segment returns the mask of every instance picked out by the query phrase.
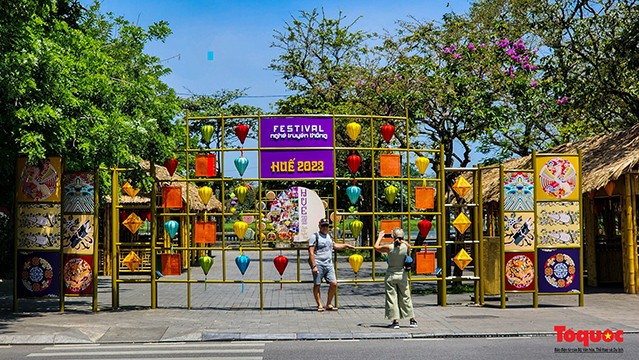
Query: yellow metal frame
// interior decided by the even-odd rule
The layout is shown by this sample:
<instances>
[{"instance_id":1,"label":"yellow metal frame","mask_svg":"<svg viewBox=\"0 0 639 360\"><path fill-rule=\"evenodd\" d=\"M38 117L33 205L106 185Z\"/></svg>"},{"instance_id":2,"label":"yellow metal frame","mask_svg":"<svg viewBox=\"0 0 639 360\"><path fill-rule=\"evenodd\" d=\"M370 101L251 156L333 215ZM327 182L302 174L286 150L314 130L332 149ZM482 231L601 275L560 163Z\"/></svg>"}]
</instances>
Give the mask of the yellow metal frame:
<instances>
[{"instance_id":1,"label":"yellow metal frame","mask_svg":"<svg viewBox=\"0 0 639 360\"><path fill-rule=\"evenodd\" d=\"M438 245L427 247L438 249L438 260L442 270L442 275L429 277L413 277L410 281L438 281L438 305L446 305L446 284L445 265L446 261L445 232L445 177L443 148L435 149L426 149L411 147L408 117L344 115L290 115L268 115L263 117L276 118L329 117L333 119L334 130L338 122L360 120L368 123L370 135L370 146L358 147L345 147L336 145L336 134L333 130L333 160L337 167L338 161L337 152L353 150L371 155L371 177L357 177L357 182L371 182L371 197L376 193L378 181L396 181L406 184L408 190L406 200L407 211L377 211L374 199L370 212L357 212L356 216L370 216L373 224L372 235L377 233L376 225L378 218L389 215L399 217L408 224L407 233L411 232L410 220L415 217L429 215L435 216L437 220ZM256 202L259 204L266 200L263 195L268 189L265 185L271 181L288 182L292 183L318 180L313 178L275 179L262 179L259 172L261 147L259 140L260 136L262 115L220 116L190 117L188 112L185 119L186 138L184 152L187 178L171 181L176 182L198 183L203 182L216 184L216 188L220 188L220 201L224 202L224 197L234 189L228 189L228 184L238 180L225 176L225 154L229 152L258 152L258 174L257 178L241 177L241 182L257 182ZM194 251L221 251L222 273L221 279L201 280L192 278L190 264L186 268L186 279L155 278L156 262L156 255L163 250L155 246L159 236L156 226L158 219L168 216L184 218L185 228L190 229L191 217L198 215L219 217L218 230L223 233L228 217L238 215L226 211L223 205L222 212L191 212L189 192L186 193L186 211L181 213L167 212L163 209L156 209L157 180L155 180L152 193L152 240L150 249L152 256L152 275L150 280L127 281L119 279L117 253L115 247L112 255L113 273L113 307L119 307L119 284L126 282L151 283L151 308L157 307L157 288L160 283L187 283L187 308L191 309L191 285L199 283L220 283L237 284L241 280L229 279L226 267L227 251L238 251L228 245L225 236L213 246L194 246L193 237L188 231L182 234L188 237L187 245L172 248L188 256L189 260ZM263 253L269 251L280 251L285 249L265 247L257 232L257 246L240 246L240 251L258 252L259 260L259 278L242 280L246 283L260 284L260 308L264 309L264 284L287 283L311 283L311 280L301 280L301 265L304 261L306 249L292 248L285 250L297 250L297 273L296 280L264 280L263 262L264 258ZM226 147L226 129L229 122L237 122L243 119L257 121L256 138L258 139L256 147ZM404 121L406 147L396 148L373 147L379 137L376 125L388 120ZM412 182L437 182L437 203L434 211L411 211ZM407 168L405 177L382 177L375 175L376 153L389 152L402 154L402 165ZM192 124L217 122L216 128L219 138L218 147L210 148L192 148L190 144L190 132ZM195 153L216 153L220 171L215 178L204 177L190 178L190 165ZM410 159L412 154L428 153L438 157L440 165L436 178L412 177ZM320 180L333 183L333 193L328 197L332 202L327 209L337 216L349 216L354 214L338 209L336 198L344 195L338 193L338 183L352 181L354 177L338 177L336 171L331 179ZM118 171L113 169L112 208L113 229L112 234L117 237L118 229L119 190L117 175ZM383 278L375 277L375 256L372 256L372 274L370 279L356 279L340 280L340 283L376 283L383 282ZM263 222L263 213L260 209L243 213L243 215L255 216L259 224ZM375 252L371 246L359 246L356 250ZM345 241L337 236L337 221L332 235L338 241ZM155 164L151 164L151 176L155 179ZM335 261L336 272L340 269ZM339 300L336 295L335 304Z\"/></svg>"}]
</instances>

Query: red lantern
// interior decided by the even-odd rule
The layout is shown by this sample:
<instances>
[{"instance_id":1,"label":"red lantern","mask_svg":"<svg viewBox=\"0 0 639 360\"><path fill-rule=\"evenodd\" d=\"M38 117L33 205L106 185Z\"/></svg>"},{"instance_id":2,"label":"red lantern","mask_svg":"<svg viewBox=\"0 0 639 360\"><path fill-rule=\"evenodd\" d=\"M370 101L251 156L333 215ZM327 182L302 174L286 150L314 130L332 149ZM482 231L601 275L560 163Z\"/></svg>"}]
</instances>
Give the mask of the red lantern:
<instances>
[{"instance_id":1,"label":"red lantern","mask_svg":"<svg viewBox=\"0 0 639 360\"><path fill-rule=\"evenodd\" d=\"M280 275L280 291L282 288L282 276L288 264L288 259L284 256L280 255L276 257L275 257L273 261L276 268Z\"/></svg>"},{"instance_id":2,"label":"red lantern","mask_svg":"<svg viewBox=\"0 0 639 360\"><path fill-rule=\"evenodd\" d=\"M249 129L250 128L246 125L244 124L240 124L236 126L234 130L236 135L242 144L244 144L244 142L247 136Z\"/></svg>"},{"instance_id":3,"label":"red lantern","mask_svg":"<svg viewBox=\"0 0 639 360\"><path fill-rule=\"evenodd\" d=\"M120 210L120 217L121 221L122 221L126 220L129 215L126 210Z\"/></svg>"},{"instance_id":4,"label":"red lantern","mask_svg":"<svg viewBox=\"0 0 639 360\"><path fill-rule=\"evenodd\" d=\"M352 154L348 156L346 160L349 168L352 174L355 174L360 166L361 162L361 157L356 154Z\"/></svg>"},{"instance_id":5,"label":"red lantern","mask_svg":"<svg viewBox=\"0 0 639 360\"><path fill-rule=\"evenodd\" d=\"M171 158L165 160L164 165L171 176L173 176L174 173L177 167L178 163L177 159L173 158Z\"/></svg>"},{"instance_id":6,"label":"red lantern","mask_svg":"<svg viewBox=\"0 0 639 360\"><path fill-rule=\"evenodd\" d=\"M395 127L389 123L387 123L381 127L381 133L384 139L387 143L390 142L390 141L393 136L395 131Z\"/></svg>"},{"instance_id":7,"label":"red lantern","mask_svg":"<svg viewBox=\"0 0 639 360\"><path fill-rule=\"evenodd\" d=\"M426 237L430 231L432 227L432 222L426 219L425 219L416 224L418 225L419 233L424 237Z\"/></svg>"}]
</instances>

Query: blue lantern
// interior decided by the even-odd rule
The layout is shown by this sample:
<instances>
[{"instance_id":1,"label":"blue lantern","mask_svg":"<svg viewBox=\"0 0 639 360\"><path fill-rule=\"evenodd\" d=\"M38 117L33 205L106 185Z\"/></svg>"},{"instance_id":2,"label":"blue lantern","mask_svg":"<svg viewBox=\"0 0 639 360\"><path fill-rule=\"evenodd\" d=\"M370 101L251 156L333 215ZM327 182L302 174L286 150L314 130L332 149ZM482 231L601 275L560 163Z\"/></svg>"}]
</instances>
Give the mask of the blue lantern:
<instances>
[{"instance_id":1,"label":"blue lantern","mask_svg":"<svg viewBox=\"0 0 639 360\"><path fill-rule=\"evenodd\" d=\"M240 175L241 176L243 176L244 173L247 167L248 167L249 161L248 159L242 156L240 157L239 157L234 160L234 164Z\"/></svg>"},{"instance_id":2,"label":"blue lantern","mask_svg":"<svg viewBox=\"0 0 639 360\"><path fill-rule=\"evenodd\" d=\"M242 254L235 258L235 262L242 275L242 293L244 293L244 275L250 263L250 258L247 256Z\"/></svg>"},{"instance_id":3,"label":"blue lantern","mask_svg":"<svg viewBox=\"0 0 639 360\"><path fill-rule=\"evenodd\" d=\"M176 234L178 230L179 226L178 222L174 220L170 220L166 222L165 222L164 226L165 230L171 239L172 238L176 235Z\"/></svg>"},{"instance_id":4,"label":"blue lantern","mask_svg":"<svg viewBox=\"0 0 639 360\"><path fill-rule=\"evenodd\" d=\"M357 201L361 193L361 188L355 185L351 185L353 186L349 186L346 190L348 197L352 204L356 204Z\"/></svg>"}]
</instances>

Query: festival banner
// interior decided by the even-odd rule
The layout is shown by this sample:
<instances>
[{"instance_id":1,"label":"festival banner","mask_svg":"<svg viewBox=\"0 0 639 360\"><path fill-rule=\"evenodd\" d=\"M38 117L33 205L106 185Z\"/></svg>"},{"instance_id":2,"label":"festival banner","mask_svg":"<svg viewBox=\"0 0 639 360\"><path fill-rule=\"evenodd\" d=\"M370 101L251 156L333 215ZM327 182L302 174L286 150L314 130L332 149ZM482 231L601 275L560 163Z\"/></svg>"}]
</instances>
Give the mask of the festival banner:
<instances>
[{"instance_id":1,"label":"festival banner","mask_svg":"<svg viewBox=\"0 0 639 360\"><path fill-rule=\"evenodd\" d=\"M318 118L293 117L289 118L261 118L260 144L261 148L260 177L264 179L285 179L304 178L325 179L334 177L335 169L333 146L334 131L332 118L328 117Z\"/></svg>"}]
</instances>

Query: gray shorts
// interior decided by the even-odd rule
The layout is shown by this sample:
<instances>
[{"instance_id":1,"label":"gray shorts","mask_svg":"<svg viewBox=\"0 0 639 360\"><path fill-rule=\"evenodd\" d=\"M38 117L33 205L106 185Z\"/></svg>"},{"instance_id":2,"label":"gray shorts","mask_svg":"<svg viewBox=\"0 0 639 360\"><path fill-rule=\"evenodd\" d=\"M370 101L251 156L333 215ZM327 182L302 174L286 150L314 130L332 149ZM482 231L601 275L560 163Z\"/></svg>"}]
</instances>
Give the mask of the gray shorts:
<instances>
[{"instance_id":1,"label":"gray shorts","mask_svg":"<svg viewBox=\"0 0 639 360\"><path fill-rule=\"evenodd\" d=\"M328 283L337 282L336 278L335 271L333 266L328 266L320 264L316 264L318 271L317 275L314 278L314 284L316 285L320 285L323 279L326 279L327 284Z\"/></svg>"}]
</instances>

